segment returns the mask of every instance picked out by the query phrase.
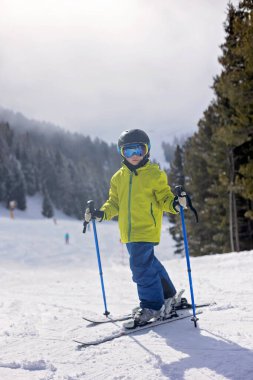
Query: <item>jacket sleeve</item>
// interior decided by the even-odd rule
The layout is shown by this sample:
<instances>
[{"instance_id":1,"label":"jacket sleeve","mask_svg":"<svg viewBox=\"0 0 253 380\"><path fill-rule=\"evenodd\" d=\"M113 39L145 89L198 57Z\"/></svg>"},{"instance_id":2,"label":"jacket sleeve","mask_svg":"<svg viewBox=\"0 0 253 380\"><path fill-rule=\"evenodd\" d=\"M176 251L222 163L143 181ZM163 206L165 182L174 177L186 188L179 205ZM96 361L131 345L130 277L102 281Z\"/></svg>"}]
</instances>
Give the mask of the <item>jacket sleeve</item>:
<instances>
[{"instance_id":1,"label":"jacket sleeve","mask_svg":"<svg viewBox=\"0 0 253 380\"><path fill-rule=\"evenodd\" d=\"M114 176L113 176L111 180L109 194L109 198L103 205L100 209L100 210L104 211L104 220L109 220L118 215L119 209L118 195L116 183Z\"/></svg>"},{"instance_id":2,"label":"jacket sleeve","mask_svg":"<svg viewBox=\"0 0 253 380\"><path fill-rule=\"evenodd\" d=\"M170 187L167 182L167 176L165 172L164 171L160 171L160 173L159 177L156 182L155 187L155 195L156 199L163 211L172 213L173 214L178 214L178 212L174 209L173 204L175 196L172 192Z\"/></svg>"}]
</instances>

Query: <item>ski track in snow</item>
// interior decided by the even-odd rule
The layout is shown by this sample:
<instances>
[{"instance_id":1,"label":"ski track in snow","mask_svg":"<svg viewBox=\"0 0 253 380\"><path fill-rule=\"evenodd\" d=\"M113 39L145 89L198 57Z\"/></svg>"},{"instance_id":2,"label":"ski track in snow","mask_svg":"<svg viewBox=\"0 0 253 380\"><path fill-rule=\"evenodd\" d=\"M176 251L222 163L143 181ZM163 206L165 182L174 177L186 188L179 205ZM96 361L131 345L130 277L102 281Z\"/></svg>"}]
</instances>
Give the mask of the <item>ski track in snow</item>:
<instances>
[{"instance_id":1,"label":"ski track in snow","mask_svg":"<svg viewBox=\"0 0 253 380\"><path fill-rule=\"evenodd\" d=\"M224 255L212 255L207 257L191 258L192 274L196 303L216 301L215 305L208 308L199 317L199 326L197 330L189 319L154 328L146 332L137 332L133 335L79 351L73 339L90 341L118 331L122 322L111 323L94 327L82 320L82 316L90 313L102 315L104 310L92 230L82 235L82 223L63 216L58 212L56 224L39 216L38 200L31 198L29 212L16 212L16 220L9 220L7 209L0 208L0 380L89 380L110 379L115 380L150 379L193 380L212 379L253 380L253 252L232 253ZM120 244L117 222L105 222L97 225L108 308L115 315L128 313L138 303L135 286L132 282L126 249ZM168 226L165 220L160 245L156 248L157 256L162 260L177 288L186 288L185 296L190 300L188 280L185 258L173 256L171 239L166 231ZM64 235L68 231L70 235L70 245L65 244Z\"/></svg>"}]
</instances>

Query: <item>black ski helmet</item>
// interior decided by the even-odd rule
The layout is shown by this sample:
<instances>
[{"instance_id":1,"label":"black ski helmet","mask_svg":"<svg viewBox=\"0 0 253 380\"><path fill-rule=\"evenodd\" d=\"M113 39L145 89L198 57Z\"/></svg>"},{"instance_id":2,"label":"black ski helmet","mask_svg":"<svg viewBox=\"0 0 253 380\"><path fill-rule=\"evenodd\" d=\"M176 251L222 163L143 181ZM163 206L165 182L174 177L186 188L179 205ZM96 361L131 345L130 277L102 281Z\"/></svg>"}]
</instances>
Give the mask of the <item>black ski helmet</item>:
<instances>
[{"instance_id":1,"label":"black ski helmet","mask_svg":"<svg viewBox=\"0 0 253 380\"><path fill-rule=\"evenodd\" d=\"M122 132L119 138L118 143L118 149L120 153L120 151L121 147L127 144L136 143L140 143L147 144L150 151L150 140L147 134L143 130L137 129L133 129L131 130L127 130Z\"/></svg>"}]
</instances>

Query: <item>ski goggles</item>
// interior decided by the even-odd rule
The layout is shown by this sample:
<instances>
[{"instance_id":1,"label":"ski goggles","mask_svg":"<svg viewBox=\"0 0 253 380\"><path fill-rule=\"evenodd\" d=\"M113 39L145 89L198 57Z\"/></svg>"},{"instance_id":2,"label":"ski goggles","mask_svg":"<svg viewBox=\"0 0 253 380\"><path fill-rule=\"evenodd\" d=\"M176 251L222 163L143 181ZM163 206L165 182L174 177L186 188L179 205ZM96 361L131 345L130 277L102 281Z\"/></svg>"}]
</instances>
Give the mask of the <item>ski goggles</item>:
<instances>
[{"instance_id":1,"label":"ski goggles","mask_svg":"<svg viewBox=\"0 0 253 380\"><path fill-rule=\"evenodd\" d=\"M140 143L133 143L122 146L120 149L120 153L123 157L128 158L130 158L135 155L140 156L144 156L148 153L149 149L149 148L148 144Z\"/></svg>"}]
</instances>

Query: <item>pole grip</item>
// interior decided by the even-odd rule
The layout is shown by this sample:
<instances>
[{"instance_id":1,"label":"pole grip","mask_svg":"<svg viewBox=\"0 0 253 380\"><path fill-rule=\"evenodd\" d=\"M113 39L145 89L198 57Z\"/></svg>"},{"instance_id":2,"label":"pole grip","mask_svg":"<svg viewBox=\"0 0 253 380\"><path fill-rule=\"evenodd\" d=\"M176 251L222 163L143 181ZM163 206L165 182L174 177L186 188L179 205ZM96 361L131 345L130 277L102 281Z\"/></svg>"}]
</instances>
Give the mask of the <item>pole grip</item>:
<instances>
[{"instance_id":1,"label":"pole grip","mask_svg":"<svg viewBox=\"0 0 253 380\"><path fill-rule=\"evenodd\" d=\"M191 210L194 214L196 219L197 224L198 222L198 214L195 208L193 207L191 199L189 195L187 194L182 185L178 185L176 186L175 187L175 192L178 197L184 196L186 197L187 205ZM183 195L181 194L184 193Z\"/></svg>"},{"instance_id":2,"label":"pole grip","mask_svg":"<svg viewBox=\"0 0 253 380\"><path fill-rule=\"evenodd\" d=\"M94 212L94 201L93 200L89 200L88 202L87 200L87 205L90 210L91 214Z\"/></svg>"},{"instance_id":3,"label":"pole grip","mask_svg":"<svg viewBox=\"0 0 253 380\"><path fill-rule=\"evenodd\" d=\"M184 192L183 186L182 185L179 185L175 186L175 189L176 195L180 197L182 193L183 192Z\"/></svg>"}]
</instances>

